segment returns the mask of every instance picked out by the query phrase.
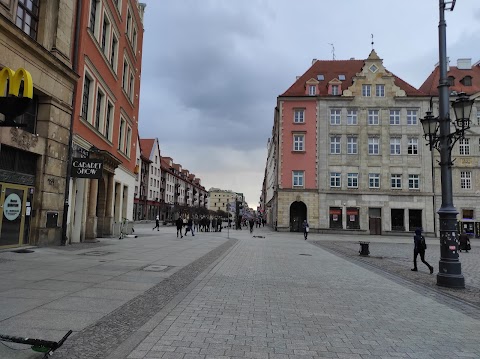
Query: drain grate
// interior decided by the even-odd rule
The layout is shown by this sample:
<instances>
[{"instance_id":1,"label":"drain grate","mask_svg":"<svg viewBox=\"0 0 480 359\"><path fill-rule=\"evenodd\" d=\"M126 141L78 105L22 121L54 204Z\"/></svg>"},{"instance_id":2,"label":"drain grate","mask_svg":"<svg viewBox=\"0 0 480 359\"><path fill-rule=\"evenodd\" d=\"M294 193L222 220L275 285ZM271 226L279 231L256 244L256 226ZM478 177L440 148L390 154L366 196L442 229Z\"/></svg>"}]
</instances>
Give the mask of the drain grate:
<instances>
[{"instance_id":1,"label":"drain grate","mask_svg":"<svg viewBox=\"0 0 480 359\"><path fill-rule=\"evenodd\" d=\"M302 253L298 255L307 256L313 256L310 254L306 254Z\"/></svg>"},{"instance_id":2,"label":"drain grate","mask_svg":"<svg viewBox=\"0 0 480 359\"><path fill-rule=\"evenodd\" d=\"M158 265L150 265L142 268L143 271L158 272L165 272L171 269L172 268L174 268L174 266Z\"/></svg>"},{"instance_id":3,"label":"drain grate","mask_svg":"<svg viewBox=\"0 0 480 359\"><path fill-rule=\"evenodd\" d=\"M89 251L91 252L86 252L78 255L95 256L103 256L114 253L115 252L103 251Z\"/></svg>"},{"instance_id":4,"label":"drain grate","mask_svg":"<svg viewBox=\"0 0 480 359\"><path fill-rule=\"evenodd\" d=\"M19 250L14 250L11 252L16 253L32 253L35 251L28 249L17 249Z\"/></svg>"}]
</instances>

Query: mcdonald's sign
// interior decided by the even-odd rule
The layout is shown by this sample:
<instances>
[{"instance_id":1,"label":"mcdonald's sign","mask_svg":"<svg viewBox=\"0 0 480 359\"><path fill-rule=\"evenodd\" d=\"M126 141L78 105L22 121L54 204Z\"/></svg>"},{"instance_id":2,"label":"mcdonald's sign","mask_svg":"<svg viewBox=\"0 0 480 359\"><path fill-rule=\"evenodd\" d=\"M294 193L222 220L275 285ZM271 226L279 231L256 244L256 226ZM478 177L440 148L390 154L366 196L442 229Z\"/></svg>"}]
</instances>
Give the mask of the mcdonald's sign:
<instances>
[{"instance_id":1,"label":"mcdonald's sign","mask_svg":"<svg viewBox=\"0 0 480 359\"><path fill-rule=\"evenodd\" d=\"M10 68L4 67L0 72L0 111L5 117L5 121L0 123L0 127L15 126L21 126L14 123L14 118L24 113L27 109L33 98L33 81L31 75L27 70L20 68L16 71L11 70Z\"/></svg>"}]
</instances>

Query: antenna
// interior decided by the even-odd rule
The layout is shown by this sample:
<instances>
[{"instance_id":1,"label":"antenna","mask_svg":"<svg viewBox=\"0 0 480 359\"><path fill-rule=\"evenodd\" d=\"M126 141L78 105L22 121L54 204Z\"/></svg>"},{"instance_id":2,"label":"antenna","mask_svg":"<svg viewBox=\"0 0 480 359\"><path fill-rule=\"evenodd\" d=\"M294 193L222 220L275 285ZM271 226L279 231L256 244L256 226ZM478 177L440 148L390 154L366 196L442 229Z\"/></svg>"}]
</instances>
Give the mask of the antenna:
<instances>
[{"instance_id":1,"label":"antenna","mask_svg":"<svg viewBox=\"0 0 480 359\"><path fill-rule=\"evenodd\" d=\"M335 48L333 43L329 43L329 44L332 48L331 53L332 51L332 55L334 61L335 59Z\"/></svg>"},{"instance_id":2,"label":"antenna","mask_svg":"<svg viewBox=\"0 0 480 359\"><path fill-rule=\"evenodd\" d=\"M371 42L372 50L374 50L374 36L372 33L371 36L372 41Z\"/></svg>"}]
</instances>

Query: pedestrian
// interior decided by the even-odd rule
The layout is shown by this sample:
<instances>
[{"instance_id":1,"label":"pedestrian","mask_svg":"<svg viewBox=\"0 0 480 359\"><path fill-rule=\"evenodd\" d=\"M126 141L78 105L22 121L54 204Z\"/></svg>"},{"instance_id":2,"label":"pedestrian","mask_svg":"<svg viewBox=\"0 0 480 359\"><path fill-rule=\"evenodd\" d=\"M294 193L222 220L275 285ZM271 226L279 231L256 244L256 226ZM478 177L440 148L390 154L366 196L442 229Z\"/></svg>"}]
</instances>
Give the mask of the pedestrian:
<instances>
[{"instance_id":1,"label":"pedestrian","mask_svg":"<svg viewBox=\"0 0 480 359\"><path fill-rule=\"evenodd\" d=\"M179 234L180 234L181 238L183 238L182 229L183 225L183 221L180 216L176 221L175 224L176 222L177 234L177 239Z\"/></svg>"},{"instance_id":2,"label":"pedestrian","mask_svg":"<svg viewBox=\"0 0 480 359\"><path fill-rule=\"evenodd\" d=\"M471 248L470 241L468 236L466 233L462 233L459 237L459 251L460 253L463 249L464 250L468 253L468 252Z\"/></svg>"},{"instance_id":3,"label":"pedestrian","mask_svg":"<svg viewBox=\"0 0 480 359\"><path fill-rule=\"evenodd\" d=\"M425 251L427 247L426 242L424 237L421 233L421 229L417 228L415 231L414 240L414 267L411 271L418 271L417 264L417 256L420 255L421 261L429 268L430 272L430 274L433 274L433 267L429 263L425 261Z\"/></svg>"},{"instance_id":4,"label":"pedestrian","mask_svg":"<svg viewBox=\"0 0 480 359\"><path fill-rule=\"evenodd\" d=\"M156 218L156 226L152 228L154 229L151 230L157 229L158 232L160 227L160 222L159 215L157 215Z\"/></svg>"},{"instance_id":5,"label":"pedestrian","mask_svg":"<svg viewBox=\"0 0 480 359\"><path fill-rule=\"evenodd\" d=\"M212 228L214 232L217 232L217 219L214 217L212 220Z\"/></svg>"},{"instance_id":6,"label":"pedestrian","mask_svg":"<svg viewBox=\"0 0 480 359\"><path fill-rule=\"evenodd\" d=\"M185 236L186 236L188 231L190 231L192 236L194 236L194 232L193 221L191 217L190 217L187 222L186 228L185 231Z\"/></svg>"},{"instance_id":7,"label":"pedestrian","mask_svg":"<svg viewBox=\"0 0 480 359\"><path fill-rule=\"evenodd\" d=\"M249 221L250 233L254 232L253 231L254 225L255 222L253 218L250 218Z\"/></svg>"},{"instance_id":8,"label":"pedestrian","mask_svg":"<svg viewBox=\"0 0 480 359\"><path fill-rule=\"evenodd\" d=\"M309 230L309 225L306 219L305 218L302 224L304 235L304 239L307 240L307 238Z\"/></svg>"}]
</instances>

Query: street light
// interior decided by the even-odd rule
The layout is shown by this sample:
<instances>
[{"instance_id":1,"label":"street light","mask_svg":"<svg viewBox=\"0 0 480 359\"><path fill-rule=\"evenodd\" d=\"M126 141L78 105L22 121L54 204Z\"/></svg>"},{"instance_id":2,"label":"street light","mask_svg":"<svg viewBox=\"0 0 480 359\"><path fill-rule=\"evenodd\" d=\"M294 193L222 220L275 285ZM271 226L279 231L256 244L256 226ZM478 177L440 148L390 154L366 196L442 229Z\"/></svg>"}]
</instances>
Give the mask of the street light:
<instances>
[{"instance_id":1,"label":"street light","mask_svg":"<svg viewBox=\"0 0 480 359\"><path fill-rule=\"evenodd\" d=\"M470 127L470 116L473 100L469 99L465 94L461 93L452 105L456 116L455 131L451 133L451 122L449 114L449 84L447 76L446 33L445 10L452 11L455 5L455 1L439 0L439 65L440 69L439 92L439 118L434 118L431 112L427 112L425 118L421 120L425 136L431 151L434 147L440 154L442 204L438 211L440 224L440 252L439 271L437 275L437 285L452 288L465 288L465 281L461 269L458 252L457 211L453 204L452 181L452 168L451 152L456 141L464 137L465 131Z\"/></svg>"}]
</instances>

